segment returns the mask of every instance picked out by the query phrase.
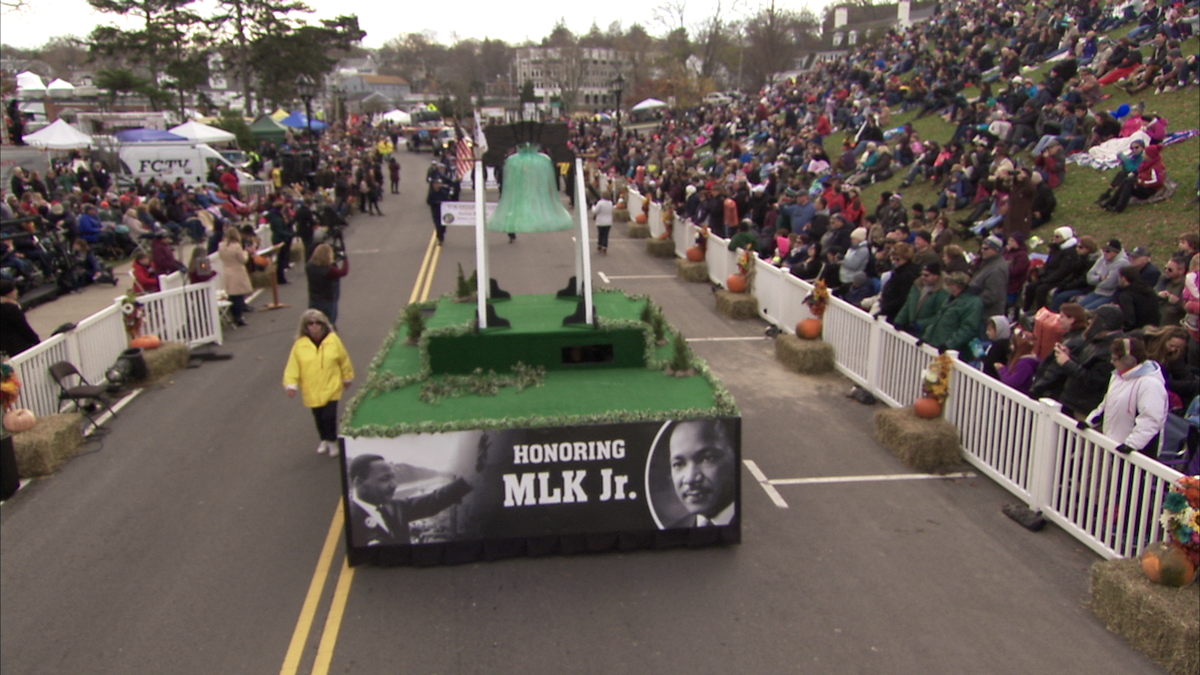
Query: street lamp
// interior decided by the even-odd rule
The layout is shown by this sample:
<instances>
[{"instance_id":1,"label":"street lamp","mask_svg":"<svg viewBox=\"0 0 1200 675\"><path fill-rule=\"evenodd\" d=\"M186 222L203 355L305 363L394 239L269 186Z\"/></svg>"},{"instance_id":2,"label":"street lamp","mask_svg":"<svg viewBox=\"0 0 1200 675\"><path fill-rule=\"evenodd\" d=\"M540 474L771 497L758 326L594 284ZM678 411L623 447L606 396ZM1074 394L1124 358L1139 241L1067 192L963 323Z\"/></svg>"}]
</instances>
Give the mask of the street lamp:
<instances>
[{"instance_id":1,"label":"street lamp","mask_svg":"<svg viewBox=\"0 0 1200 675\"><path fill-rule=\"evenodd\" d=\"M304 102L305 106L306 122L311 165L308 178L314 177L317 166L317 153L312 128L312 110L311 103L317 91L317 85L313 78L307 74L302 74L297 78L296 85L297 93Z\"/></svg>"},{"instance_id":2,"label":"street lamp","mask_svg":"<svg viewBox=\"0 0 1200 675\"><path fill-rule=\"evenodd\" d=\"M616 146L617 168L620 173L624 174L623 165L623 158L621 150L621 139L622 135L621 124L621 99L625 82L623 75L618 72L612 84L616 102Z\"/></svg>"}]
</instances>

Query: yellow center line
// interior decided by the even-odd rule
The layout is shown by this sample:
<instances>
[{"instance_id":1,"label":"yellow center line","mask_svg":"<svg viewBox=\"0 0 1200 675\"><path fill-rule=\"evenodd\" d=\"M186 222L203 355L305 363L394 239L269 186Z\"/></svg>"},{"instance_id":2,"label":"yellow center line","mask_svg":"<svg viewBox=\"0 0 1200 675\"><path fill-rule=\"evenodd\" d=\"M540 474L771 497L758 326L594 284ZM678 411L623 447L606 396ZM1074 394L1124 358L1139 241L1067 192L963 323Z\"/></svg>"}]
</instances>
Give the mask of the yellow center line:
<instances>
[{"instance_id":1,"label":"yellow center line","mask_svg":"<svg viewBox=\"0 0 1200 675\"><path fill-rule=\"evenodd\" d=\"M421 302L427 301L430 295L433 281L440 258L442 247L435 245L433 249L433 258L429 265L424 287L420 297Z\"/></svg>"},{"instance_id":2,"label":"yellow center line","mask_svg":"<svg viewBox=\"0 0 1200 675\"><path fill-rule=\"evenodd\" d=\"M321 595L324 590L344 524L344 503L339 499L336 510L315 570L279 675L296 675L314 622ZM354 571L344 559L325 622L311 675L328 675L354 575ZM429 297L437 265L440 259L441 247L437 245L436 232L431 235L409 302L426 301Z\"/></svg>"},{"instance_id":3,"label":"yellow center line","mask_svg":"<svg viewBox=\"0 0 1200 675\"><path fill-rule=\"evenodd\" d=\"M343 501L339 498L332 522L323 546L289 646L279 675L296 675L300 661L312 627L320 597L325 586L340 537L344 521Z\"/></svg>"},{"instance_id":4,"label":"yellow center line","mask_svg":"<svg viewBox=\"0 0 1200 675\"><path fill-rule=\"evenodd\" d=\"M430 266L434 251L438 248L436 244L436 231L431 237L421 264L414 287L409 299L409 304L417 302L425 285L424 282L426 274Z\"/></svg>"},{"instance_id":5,"label":"yellow center line","mask_svg":"<svg viewBox=\"0 0 1200 675\"><path fill-rule=\"evenodd\" d=\"M326 621L311 675L328 675L340 628L354 575L354 569L349 566L344 559Z\"/></svg>"}]
</instances>

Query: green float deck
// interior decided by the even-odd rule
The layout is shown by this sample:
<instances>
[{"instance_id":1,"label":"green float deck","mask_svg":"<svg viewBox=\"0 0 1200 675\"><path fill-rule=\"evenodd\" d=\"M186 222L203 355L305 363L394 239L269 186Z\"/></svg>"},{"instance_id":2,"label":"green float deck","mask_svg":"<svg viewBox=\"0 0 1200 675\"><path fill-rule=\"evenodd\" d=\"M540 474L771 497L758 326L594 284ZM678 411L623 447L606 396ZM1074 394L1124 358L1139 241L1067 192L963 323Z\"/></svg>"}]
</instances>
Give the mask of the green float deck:
<instances>
[{"instance_id":1,"label":"green float deck","mask_svg":"<svg viewBox=\"0 0 1200 675\"><path fill-rule=\"evenodd\" d=\"M608 292L593 295L600 328L582 324L563 326L562 319L575 311L579 298L557 298L552 295L525 295L492 302L497 314L513 325L474 331L476 304L442 299L427 306L433 309L419 345L406 344L404 323L399 322L373 361L367 382L347 406L341 429L346 436L395 436L399 434L485 428L538 427L738 415L731 397L698 357L692 356L698 374L681 378L667 376L662 369L672 356L672 345L653 346L649 326L639 320L647 299ZM469 394L428 403L419 400L423 381L477 371L508 375L516 362L545 367L544 386L523 388L501 387L494 396ZM570 349L597 345L613 349L609 362L571 362ZM379 383L404 377L405 385L390 390ZM668 326L668 340L674 331Z\"/></svg>"}]
</instances>

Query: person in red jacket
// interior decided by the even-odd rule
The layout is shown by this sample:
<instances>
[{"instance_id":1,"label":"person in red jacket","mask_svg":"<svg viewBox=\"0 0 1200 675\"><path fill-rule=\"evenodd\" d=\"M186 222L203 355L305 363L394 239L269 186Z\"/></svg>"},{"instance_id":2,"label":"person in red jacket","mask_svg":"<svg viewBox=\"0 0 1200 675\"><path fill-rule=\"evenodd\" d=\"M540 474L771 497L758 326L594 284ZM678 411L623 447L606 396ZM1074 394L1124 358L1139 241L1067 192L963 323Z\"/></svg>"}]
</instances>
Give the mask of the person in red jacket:
<instances>
[{"instance_id":1,"label":"person in red jacket","mask_svg":"<svg viewBox=\"0 0 1200 675\"><path fill-rule=\"evenodd\" d=\"M240 195L239 188L239 179L233 168L228 168L221 176L220 178L222 185L226 192L232 195Z\"/></svg>"},{"instance_id":2,"label":"person in red jacket","mask_svg":"<svg viewBox=\"0 0 1200 675\"><path fill-rule=\"evenodd\" d=\"M158 292L160 289L157 272L155 272L151 263L149 255L144 252L139 252L136 256L132 265L132 269L135 279L135 290L145 293L151 293Z\"/></svg>"}]
</instances>

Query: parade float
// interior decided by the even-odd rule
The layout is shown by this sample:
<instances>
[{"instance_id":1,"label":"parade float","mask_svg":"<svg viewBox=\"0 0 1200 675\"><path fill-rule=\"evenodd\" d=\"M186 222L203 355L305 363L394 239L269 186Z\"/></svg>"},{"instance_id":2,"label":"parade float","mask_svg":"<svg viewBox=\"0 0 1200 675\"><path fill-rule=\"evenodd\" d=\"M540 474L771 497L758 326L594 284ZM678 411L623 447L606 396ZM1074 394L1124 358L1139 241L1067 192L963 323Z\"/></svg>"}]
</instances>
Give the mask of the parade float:
<instances>
[{"instance_id":1,"label":"parade float","mask_svg":"<svg viewBox=\"0 0 1200 675\"><path fill-rule=\"evenodd\" d=\"M367 381L346 406L341 425L344 501L349 565L448 564L524 555L738 543L740 536L740 414L731 396L646 297L592 290L586 210L574 221L555 192L552 162L576 161L577 194L584 194L582 162L565 146L565 127L521 123L488 130L488 152L475 166L477 184L482 186L484 166L504 165L505 189L493 216L486 220L483 190L476 195L476 284L474 298L447 297L406 308L370 365ZM576 229L575 273L558 292L510 296L490 273L484 229L516 234Z\"/></svg>"}]
</instances>

